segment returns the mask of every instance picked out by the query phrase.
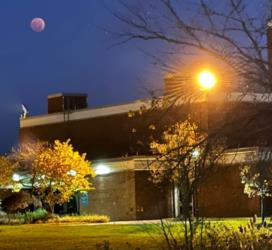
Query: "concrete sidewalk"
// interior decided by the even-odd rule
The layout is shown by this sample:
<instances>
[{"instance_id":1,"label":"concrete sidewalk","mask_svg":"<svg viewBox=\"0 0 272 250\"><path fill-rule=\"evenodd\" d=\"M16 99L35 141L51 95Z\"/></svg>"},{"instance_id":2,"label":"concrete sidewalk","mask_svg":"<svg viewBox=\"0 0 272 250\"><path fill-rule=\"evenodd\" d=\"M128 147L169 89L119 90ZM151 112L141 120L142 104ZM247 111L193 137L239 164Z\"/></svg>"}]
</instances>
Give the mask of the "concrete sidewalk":
<instances>
[{"instance_id":1,"label":"concrete sidewalk","mask_svg":"<svg viewBox=\"0 0 272 250\"><path fill-rule=\"evenodd\" d=\"M60 225L74 226L79 225L93 226L102 225L137 225L154 224L160 224L161 222L161 220L136 220L132 221L115 221L103 223L60 223Z\"/></svg>"}]
</instances>

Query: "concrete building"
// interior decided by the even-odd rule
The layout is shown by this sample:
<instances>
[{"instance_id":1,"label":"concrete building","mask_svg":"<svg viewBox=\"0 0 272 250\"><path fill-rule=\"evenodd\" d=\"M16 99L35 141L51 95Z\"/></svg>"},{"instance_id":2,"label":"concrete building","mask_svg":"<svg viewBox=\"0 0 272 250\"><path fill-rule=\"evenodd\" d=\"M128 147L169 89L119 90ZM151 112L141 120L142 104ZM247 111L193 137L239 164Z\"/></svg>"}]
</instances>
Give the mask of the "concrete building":
<instances>
[{"instance_id":1,"label":"concrete building","mask_svg":"<svg viewBox=\"0 0 272 250\"><path fill-rule=\"evenodd\" d=\"M60 94L48 96L48 114L30 117L20 120L20 143L38 139L43 141L65 140L70 139L74 147L81 152L86 152L96 169L98 174L94 184L96 189L80 196L77 202L78 211L82 213L90 213L107 214L114 220L155 219L175 216L179 214L178 195L176 189L168 183L158 186L149 181L150 176L149 163L152 159L147 142L150 135L158 138L167 126L185 117L191 107L178 105L172 112L161 119L162 112L155 110L149 111L143 115L136 115L130 118L128 114L133 111L137 112L144 107L148 109L151 105L151 101L137 101L132 103L96 108L88 108L87 101L87 95L83 94ZM259 199L250 199L244 194L239 174L239 169L236 163L244 161L247 154L252 154L255 149L242 148L239 152L231 150L226 153L224 167L219 167L209 173L202 183L199 189L199 204L198 211L201 216L218 217L251 216L259 212ZM234 93L230 96L216 96L212 103L217 103L209 113L209 127L215 127L214 119L217 123L222 119L222 111L225 107L222 103L228 102L234 104L239 93ZM236 105L256 105L252 102L258 98L265 105L271 101L271 97L255 94L255 96L246 96L243 102ZM254 136L249 143L247 136L240 133L238 139L242 146L255 144ZM193 110L201 109L202 101L194 103ZM148 125L156 123L157 127L156 131L150 130ZM202 119L203 113L196 112L195 118ZM230 140L232 142L236 140L234 135ZM218 115L221 119L215 119Z\"/></svg>"}]
</instances>

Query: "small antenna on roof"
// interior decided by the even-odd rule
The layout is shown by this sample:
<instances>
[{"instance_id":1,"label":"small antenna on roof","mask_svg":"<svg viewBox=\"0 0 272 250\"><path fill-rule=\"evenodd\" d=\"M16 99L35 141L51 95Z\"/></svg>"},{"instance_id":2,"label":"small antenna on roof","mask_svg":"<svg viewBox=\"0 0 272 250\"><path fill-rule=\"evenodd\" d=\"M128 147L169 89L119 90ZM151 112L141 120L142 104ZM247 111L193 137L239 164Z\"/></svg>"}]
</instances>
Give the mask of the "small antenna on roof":
<instances>
[{"instance_id":1,"label":"small antenna on roof","mask_svg":"<svg viewBox=\"0 0 272 250\"><path fill-rule=\"evenodd\" d=\"M25 119L27 116L29 112L27 108L24 104L21 104L22 113L21 114L21 119Z\"/></svg>"}]
</instances>

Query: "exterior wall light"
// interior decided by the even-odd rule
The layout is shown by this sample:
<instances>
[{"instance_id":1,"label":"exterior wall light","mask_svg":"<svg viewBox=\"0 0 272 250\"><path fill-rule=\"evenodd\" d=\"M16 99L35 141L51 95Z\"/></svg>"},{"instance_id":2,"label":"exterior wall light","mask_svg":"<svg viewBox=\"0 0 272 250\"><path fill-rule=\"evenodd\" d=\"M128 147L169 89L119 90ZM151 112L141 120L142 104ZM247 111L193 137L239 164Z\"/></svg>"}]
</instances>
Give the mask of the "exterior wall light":
<instances>
[{"instance_id":1,"label":"exterior wall light","mask_svg":"<svg viewBox=\"0 0 272 250\"><path fill-rule=\"evenodd\" d=\"M200 152L196 149L194 151L193 149L192 155L194 158L198 158L200 156Z\"/></svg>"},{"instance_id":2,"label":"exterior wall light","mask_svg":"<svg viewBox=\"0 0 272 250\"><path fill-rule=\"evenodd\" d=\"M97 175L106 175L110 173L110 168L107 166L103 164L100 164L96 166L95 171Z\"/></svg>"},{"instance_id":3,"label":"exterior wall light","mask_svg":"<svg viewBox=\"0 0 272 250\"><path fill-rule=\"evenodd\" d=\"M21 180L21 176L18 174L14 173L12 176L12 180L16 182L19 182Z\"/></svg>"}]
</instances>

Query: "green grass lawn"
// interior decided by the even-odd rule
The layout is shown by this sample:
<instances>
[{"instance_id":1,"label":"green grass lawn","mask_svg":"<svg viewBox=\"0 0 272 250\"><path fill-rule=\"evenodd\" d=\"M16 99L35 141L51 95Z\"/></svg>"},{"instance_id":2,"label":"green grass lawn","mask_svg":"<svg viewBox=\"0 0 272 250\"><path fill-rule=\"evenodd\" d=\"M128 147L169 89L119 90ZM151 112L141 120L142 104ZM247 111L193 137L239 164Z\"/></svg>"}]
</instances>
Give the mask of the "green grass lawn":
<instances>
[{"instance_id":1,"label":"green grass lawn","mask_svg":"<svg viewBox=\"0 0 272 250\"><path fill-rule=\"evenodd\" d=\"M96 245L106 240L110 242L114 249L129 249L127 243L133 245L133 249L139 247L142 249L158 249L158 246L150 233L153 229L145 225L100 225L96 226L80 225L73 225L69 224L65 225L47 225L36 224L32 225L6 226L0 226L0 249L18 250L31 249L31 250L38 249L50 249L54 250L59 249L96 249Z\"/></svg>"},{"instance_id":2,"label":"green grass lawn","mask_svg":"<svg viewBox=\"0 0 272 250\"><path fill-rule=\"evenodd\" d=\"M61 249L97 249L95 244L103 243L104 240L109 241L114 249L135 249L137 246L141 249L157 249L161 246L162 242L160 241L163 237L160 236L161 231L158 225L139 224L135 225L90 225L62 224L34 224L32 225L6 226L0 226L0 249L19 250L29 249L33 250L38 249L56 250ZM221 222L235 227L248 222L249 218L240 218L238 219L229 219L219 220ZM134 248L129 248L128 243L132 245ZM211 220L216 223L217 220Z\"/></svg>"}]
</instances>

